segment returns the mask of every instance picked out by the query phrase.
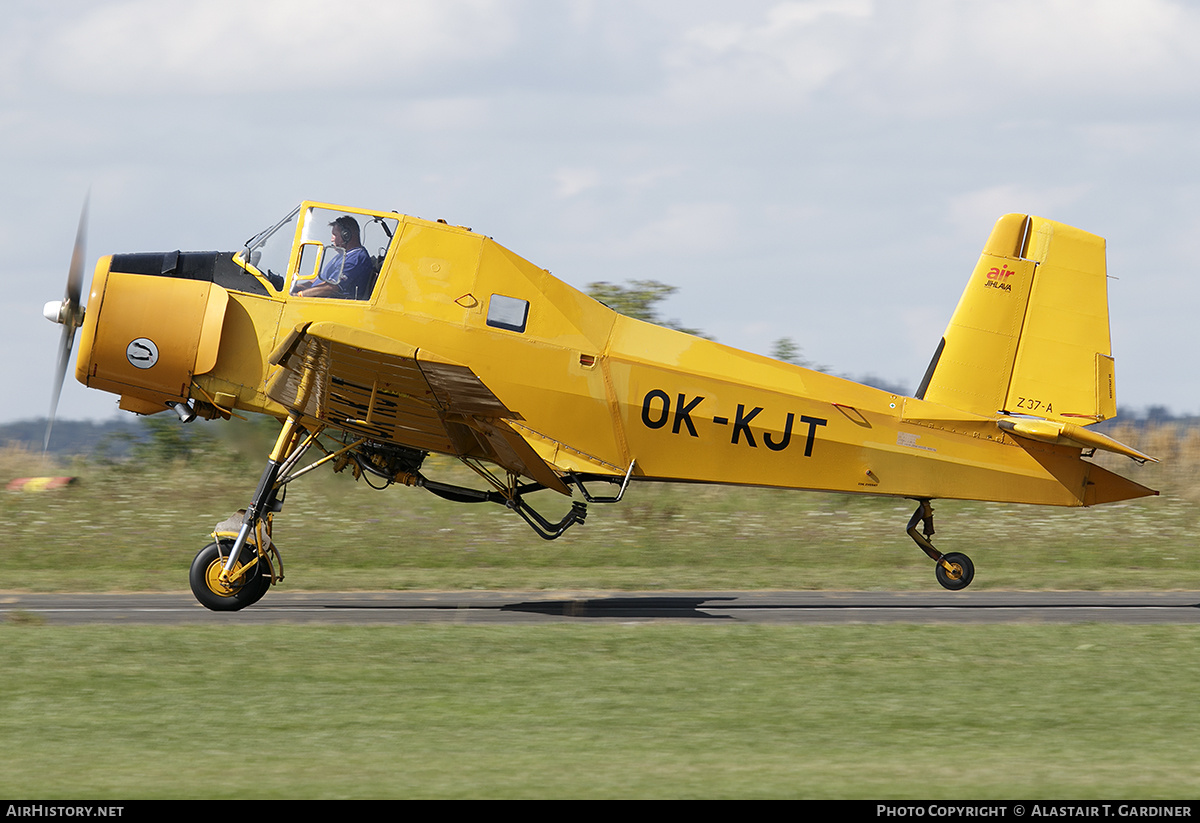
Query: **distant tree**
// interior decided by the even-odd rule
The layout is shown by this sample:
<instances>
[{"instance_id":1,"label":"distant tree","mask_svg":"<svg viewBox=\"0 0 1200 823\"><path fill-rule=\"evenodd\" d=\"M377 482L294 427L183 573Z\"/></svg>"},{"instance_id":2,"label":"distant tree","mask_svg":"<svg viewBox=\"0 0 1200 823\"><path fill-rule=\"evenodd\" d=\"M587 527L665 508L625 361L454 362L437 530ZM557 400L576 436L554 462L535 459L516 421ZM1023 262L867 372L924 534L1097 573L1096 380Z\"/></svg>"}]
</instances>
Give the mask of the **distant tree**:
<instances>
[{"instance_id":1,"label":"distant tree","mask_svg":"<svg viewBox=\"0 0 1200 823\"><path fill-rule=\"evenodd\" d=\"M140 460L160 461L189 460L195 455L204 452L212 443L212 435L200 424L184 424L173 415L164 413L153 416L148 416L140 419L143 436L133 447L133 455Z\"/></svg>"},{"instance_id":2,"label":"distant tree","mask_svg":"<svg viewBox=\"0 0 1200 823\"><path fill-rule=\"evenodd\" d=\"M128 414L121 418L102 422L66 420L56 420L48 452L62 457L92 454L98 449L107 448L117 432L122 433L128 441L138 432L137 424ZM43 419L22 421L0 425L0 444L16 443L32 450L41 452L47 421Z\"/></svg>"},{"instance_id":3,"label":"distant tree","mask_svg":"<svg viewBox=\"0 0 1200 823\"><path fill-rule=\"evenodd\" d=\"M802 350L791 337L783 337L776 340L772 345L770 356L779 360L824 373L830 373L829 367L819 364L815 364L803 357ZM903 396L908 396L908 388L902 383L889 380L872 374L860 377L842 376L859 383Z\"/></svg>"},{"instance_id":4,"label":"distant tree","mask_svg":"<svg viewBox=\"0 0 1200 823\"><path fill-rule=\"evenodd\" d=\"M631 280L625 286L603 281L588 284L586 292L590 296L623 315L702 337L708 337L703 332L681 325L678 321L661 319L658 312L658 304L677 291L677 287L654 280Z\"/></svg>"},{"instance_id":5,"label":"distant tree","mask_svg":"<svg viewBox=\"0 0 1200 823\"><path fill-rule=\"evenodd\" d=\"M1169 422L1176 419L1169 408L1163 405L1152 405L1147 410L1145 416L1146 422L1154 424L1159 424Z\"/></svg>"},{"instance_id":6,"label":"distant tree","mask_svg":"<svg viewBox=\"0 0 1200 823\"><path fill-rule=\"evenodd\" d=\"M772 345L770 356L775 359L797 365L805 368L828 373L829 367L813 363L805 358L802 353L802 348L790 337L783 337L776 340Z\"/></svg>"},{"instance_id":7,"label":"distant tree","mask_svg":"<svg viewBox=\"0 0 1200 823\"><path fill-rule=\"evenodd\" d=\"M782 337L773 342L770 356L781 361L805 367L808 367L808 361L803 358L801 348L791 337Z\"/></svg>"},{"instance_id":8,"label":"distant tree","mask_svg":"<svg viewBox=\"0 0 1200 823\"><path fill-rule=\"evenodd\" d=\"M627 282L624 286L603 281L591 283L587 288L587 294L623 315L653 323L659 323L657 304L677 291L677 287L652 280L636 280Z\"/></svg>"}]
</instances>

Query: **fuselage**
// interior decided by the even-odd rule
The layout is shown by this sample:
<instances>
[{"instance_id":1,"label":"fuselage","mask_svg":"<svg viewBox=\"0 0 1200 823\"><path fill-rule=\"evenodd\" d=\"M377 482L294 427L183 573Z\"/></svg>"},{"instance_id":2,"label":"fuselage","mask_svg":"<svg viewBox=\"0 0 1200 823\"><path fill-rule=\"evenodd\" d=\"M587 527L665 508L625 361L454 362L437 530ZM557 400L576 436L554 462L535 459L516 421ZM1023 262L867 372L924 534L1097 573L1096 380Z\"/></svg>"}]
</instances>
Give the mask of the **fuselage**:
<instances>
[{"instance_id":1,"label":"fuselage","mask_svg":"<svg viewBox=\"0 0 1200 823\"><path fill-rule=\"evenodd\" d=\"M121 395L123 409L152 414L181 401L213 416L237 412L285 416L288 411L267 396L272 354L292 330L311 322L334 322L379 335L467 366L518 418L510 423L557 473L622 476L632 464L637 479L736 484L928 498L957 498L1060 505L1087 505L1149 494L1149 490L1081 459L1081 449L1015 437L998 426L1001 420L891 393L622 316L491 240L468 229L406 216L305 203L299 212L346 213L363 222L387 220L388 236L378 253L379 276L366 300L291 296L291 285L315 265L305 255L320 254L301 219L278 271L258 268L248 252L109 256L97 263L76 372L80 382Z\"/></svg>"}]
</instances>

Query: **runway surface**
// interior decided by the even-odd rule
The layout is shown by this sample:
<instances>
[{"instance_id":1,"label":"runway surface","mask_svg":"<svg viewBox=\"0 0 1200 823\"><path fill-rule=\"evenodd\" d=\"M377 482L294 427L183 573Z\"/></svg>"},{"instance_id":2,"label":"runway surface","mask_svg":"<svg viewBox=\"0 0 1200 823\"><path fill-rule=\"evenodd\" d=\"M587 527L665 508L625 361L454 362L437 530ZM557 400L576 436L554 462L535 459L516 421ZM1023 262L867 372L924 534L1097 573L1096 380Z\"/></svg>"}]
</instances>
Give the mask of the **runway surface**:
<instances>
[{"instance_id":1,"label":"runway surface","mask_svg":"<svg viewBox=\"0 0 1200 823\"><path fill-rule=\"evenodd\" d=\"M0 592L0 621L62 625L111 624L136 625L191 625L212 623L391 625L426 623L489 624L586 623L696 621L795 624L906 623L1200 623L1200 593L1194 592L807 592L743 591L719 592L361 592L349 593L272 591L259 603L240 612L214 613L197 604L190 593L118 594L37 594Z\"/></svg>"}]
</instances>

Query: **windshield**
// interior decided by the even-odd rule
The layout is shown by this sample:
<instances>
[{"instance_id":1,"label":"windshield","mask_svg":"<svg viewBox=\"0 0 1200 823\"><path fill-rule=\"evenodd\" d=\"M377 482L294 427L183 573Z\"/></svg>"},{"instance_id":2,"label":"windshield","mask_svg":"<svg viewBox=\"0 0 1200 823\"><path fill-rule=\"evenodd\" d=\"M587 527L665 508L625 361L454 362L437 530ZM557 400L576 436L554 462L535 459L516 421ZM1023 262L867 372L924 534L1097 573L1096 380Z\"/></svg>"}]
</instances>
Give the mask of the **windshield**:
<instances>
[{"instance_id":1,"label":"windshield","mask_svg":"<svg viewBox=\"0 0 1200 823\"><path fill-rule=\"evenodd\" d=\"M240 256L242 262L250 265L269 280L276 289L282 290L295 234L296 221L301 209L297 206L288 216L248 240Z\"/></svg>"}]
</instances>

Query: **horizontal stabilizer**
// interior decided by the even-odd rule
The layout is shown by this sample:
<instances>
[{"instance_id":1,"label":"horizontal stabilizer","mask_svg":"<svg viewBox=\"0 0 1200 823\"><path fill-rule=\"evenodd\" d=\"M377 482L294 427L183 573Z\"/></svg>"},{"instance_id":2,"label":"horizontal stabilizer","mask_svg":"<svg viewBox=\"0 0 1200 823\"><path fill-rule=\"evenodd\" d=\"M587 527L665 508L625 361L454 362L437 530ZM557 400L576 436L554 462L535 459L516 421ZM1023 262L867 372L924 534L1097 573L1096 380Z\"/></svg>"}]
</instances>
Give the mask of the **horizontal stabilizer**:
<instances>
[{"instance_id":1,"label":"horizontal stabilizer","mask_svg":"<svg viewBox=\"0 0 1200 823\"><path fill-rule=\"evenodd\" d=\"M1150 457L1103 434L1072 423L1045 420L1017 418L1013 419L1000 420L998 424L1002 429L1018 436L1052 444L1073 446L1086 449L1097 449L1123 455L1140 462L1159 462L1156 458Z\"/></svg>"}]
</instances>

